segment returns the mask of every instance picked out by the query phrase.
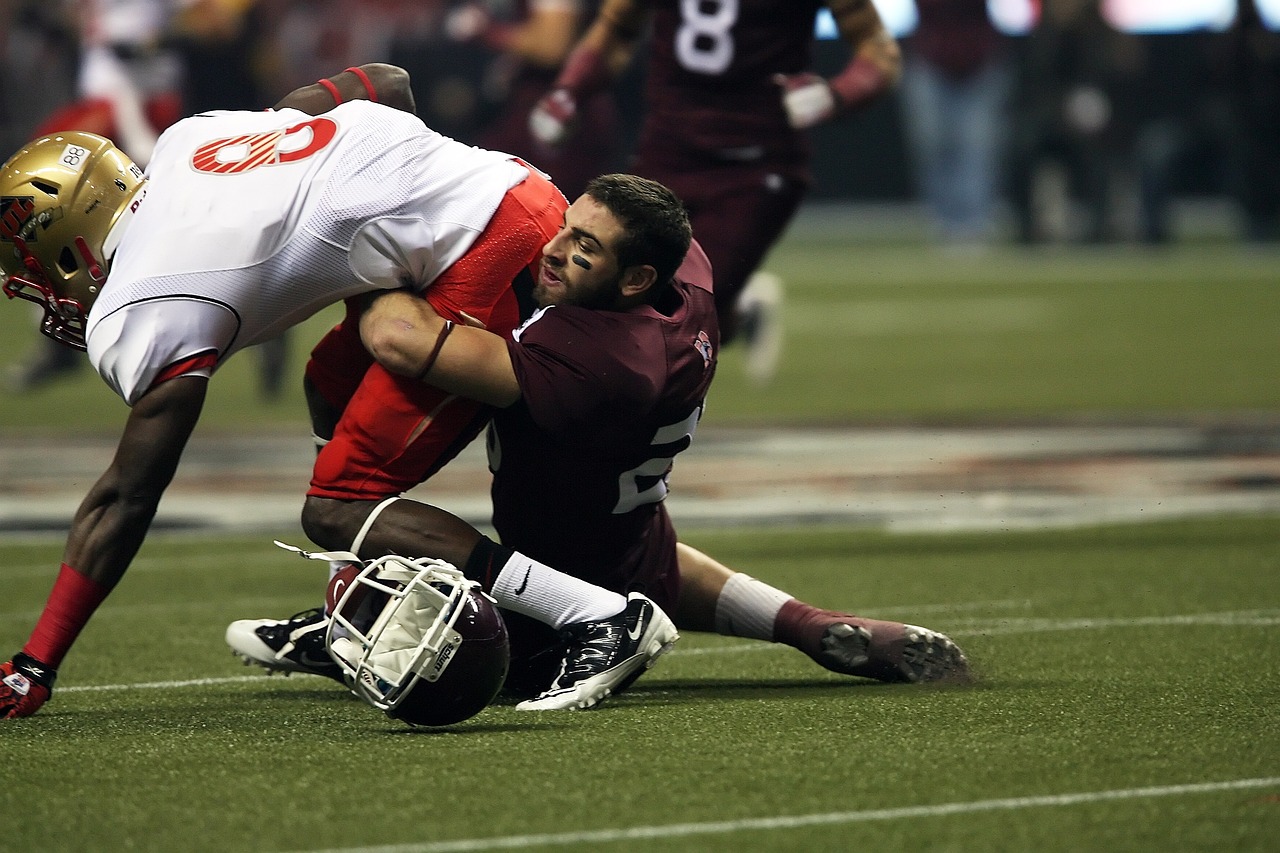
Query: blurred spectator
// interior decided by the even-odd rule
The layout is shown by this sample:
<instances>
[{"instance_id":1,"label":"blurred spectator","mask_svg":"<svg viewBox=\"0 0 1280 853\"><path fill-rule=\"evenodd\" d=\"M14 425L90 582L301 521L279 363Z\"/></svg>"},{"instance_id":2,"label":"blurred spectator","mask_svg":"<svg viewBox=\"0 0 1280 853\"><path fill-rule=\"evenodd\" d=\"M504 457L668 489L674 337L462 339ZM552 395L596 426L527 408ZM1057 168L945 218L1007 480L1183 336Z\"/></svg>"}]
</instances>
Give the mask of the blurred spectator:
<instances>
[{"instance_id":1,"label":"blurred spectator","mask_svg":"<svg viewBox=\"0 0 1280 853\"><path fill-rule=\"evenodd\" d=\"M1047 164L1058 164L1065 175L1065 200L1080 199L1083 210L1083 225L1078 235L1090 243L1114 238L1111 221L1114 191L1112 174L1120 156L1125 131L1120 119L1132 113L1134 105L1121 102L1127 90L1121 80L1135 77L1134 38L1118 33L1103 20L1097 0L1044 0L1039 21L1021 45L1012 111L1012 134L1009 160L1008 193L1015 214L1018 240L1029 244L1056 237L1045 209L1043 175Z\"/></svg>"},{"instance_id":2,"label":"blurred spectator","mask_svg":"<svg viewBox=\"0 0 1280 853\"><path fill-rule=\"evenodd\" d=\"M179 90L181 69L178 57L163 44L172 5L164 0L85 0L72 4L48 4L43 14L62 14L65 25L77 34L79 51L75 99L57 108L42 120L31 136L39 136L71 129L89 131L112 139L139 165L146 166L159 132L179 118L182 112ZM30 391L76 371L85 361L80 354L39 335L30 354L7 370L7 384L12 391Z\"/></svg>"},{"instance_id":3,"label":"blurred spectator","mask_svg":"<svg viewBox=\"0 0 1280 853\"><path fill-rule=\"evenodd\" d=\"M175 4L166 0L85 0L74 5L80 45L76 100L48 116L36 130L36 136L73 128L109 137L139 165L145 166L151 155L158 133L181 117L181 64L178 55L166 46L165 37Z\"/></svg>"},{"instance_id":4,"label":"blurred spectator","mask_svg":"<svg viewBox=\"0 0 1280 853\"><path fill-rule=\"evenodd\" d=\"M571 201L580 195L589 179L619 169L622 157L617 112L612 93L600 92L578 104L582 122L591 132L576 135L557 147L535 140L529 130L528 114L553 84L572 47L597 12L596 0L513 0L510 18L497 16L492 3L466 2L451 11L445 22L445 34L454 41L479 43L497 54L485 74L486 96L502 104L501 112L478 133L478 145L520 156L548 174Z\"/></svg>"},{"instance_id":5,"label":"blurred spectator","mask_svg":"<svg viewBox=\"0 0 1280 853\"><path fill-rule=\"evenodd\" d=\"M1210 49L1219 36L1204 32L1150 35L1137 38L1140 74L1134 87L1132 162L1138 185L1138 236L1142 242L1153 245L1167 243L1173 238L1173 206L1176 195L1184 189L1191 156L1198 154L1201 168L1207 167L1213 184L1220 188L1225 182L1226 158L1223 152L1228 112L1225 92L1215 85L1211 74Z\"/></svg>"},{"instance_id":6,"label":"blurred spectator","mask_svg":"<svg viewBox=\"0 0 1280 853\"><path fill-rule=\"evenodd\" d=\"M1012 65L1007 42L988 17L986 0L916 0L918 26L903 42L904 63L902 85L903 120L915 167L918 187L941 238L954 245L977 245L990 238L1001 184L999 164L1006 140L1008 98L1012 77Z\"/></svg>"},{"instance_id":7,"label":"blurred spectator","mask_svg":"<svg viewBox=\"0 0 1280 853\"><path fill-rule=\"evenodd\" d=\"M192 114L214 109L262 109L277 101L266 93L264 75L276 18L283 8L278 0L179 0L181 7L172 24L166 40L181 55L183 66L182 94L185 114Z\"/></svg>"},{"instance_id":8,"label":"blurred spectator","mask_svg":"<svg viewBox=\"0 0 1280 853\"><path fill-rule=\"evenodd\" d=\"M1255 242L1280 241L1280 32L1266 26L1253 0L1240 0L1237 21L1223 39L1223 69L1231 107L1235 194L1243 211L1246 239Z\"/></svg>"},{"instance_id":9,"label":"blurred spectator","mask_svg":"<svg viewBox=\"0 0 1280 853\"><path fill-rule=\"evenodd\" d=\"M72 99L75 85L77 40L73 18L65 8L66 0L0 0L0 145L5 157L29 139L51 104L62 104Z\"/></svg>"}]
</instances>

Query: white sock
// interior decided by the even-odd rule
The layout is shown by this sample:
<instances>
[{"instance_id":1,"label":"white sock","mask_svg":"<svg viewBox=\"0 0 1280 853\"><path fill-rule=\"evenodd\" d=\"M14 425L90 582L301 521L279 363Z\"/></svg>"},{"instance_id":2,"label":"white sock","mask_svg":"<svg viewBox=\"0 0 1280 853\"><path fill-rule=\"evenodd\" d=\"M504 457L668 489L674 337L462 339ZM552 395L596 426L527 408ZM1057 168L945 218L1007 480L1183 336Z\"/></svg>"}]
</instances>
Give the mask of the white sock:
<instances>
[{"instance_id":1,"label":"white sock","mask_svg":"<svg viewBox=\"0 0 1280 853\"><path fill-rule=\"evenodd\" d=\"M729 636L772 641L775 620L782 606L794 597L745 574L739 572L732 575L723 588L716 602L715 625L717 633Z\"/></svg>"},{"instance_id":2,"label":"white sock","mask_svg":"<svg viewBox=\"0 0 1280 853\"><path fill-rule=\"evenodd\" d=\"M625 608L627 602L624 596L561 572L519 553L515 552L501 570L494 582L491 592L499 606L544 622L557 629L574 622L597 621L617 614Z\"/></svg>"}]
</instances>

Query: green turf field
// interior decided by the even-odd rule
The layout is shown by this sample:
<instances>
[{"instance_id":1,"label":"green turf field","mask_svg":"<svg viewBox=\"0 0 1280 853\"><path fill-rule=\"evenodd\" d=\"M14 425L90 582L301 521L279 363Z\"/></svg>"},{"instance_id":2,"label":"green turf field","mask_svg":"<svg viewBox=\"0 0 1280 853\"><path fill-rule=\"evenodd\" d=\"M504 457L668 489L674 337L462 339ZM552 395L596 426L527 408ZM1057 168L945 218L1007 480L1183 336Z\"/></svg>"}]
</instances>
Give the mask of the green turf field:
<instances>
[{"instance_id":1,"label":"green turf field","mask_svg":"<svg viewBox=\"0 0 1280 853\"><path fill-rule=\"evenodd\" d=\"M280 614L313 601L316 568L255 539L155 539L86 632L61 674L63 688L37 717L1 726L0 809L7 817L0 850L310 851L323 849L472 850L540 848L583 850L1273 850L1280 833L1280 689L1276 682L1280 626L1280 523L1272 519L1241 519L990 536L906 537L830 529L692 534L691 541L806 598L872 615L918 621L952 633L975 660L981 679L972 687L889 686L829 675L792 649L692 634L627 694L595 711L531 713L496 706L451 729L410 731L316 677L268 678L241 666L221 644L224 624L237 617ZM23 640L58 552L55 545L0 546L6 580L0 648Z\"/></svg>"},{"instance_id":2,"label":"green turf field","mask_svg":"<svg viewBox=\"0 0 1280 853\"><path fill-rule=\"evenodd\" d=\"M822 605L924 624L951 633L974 657L982 677L972 688L891 687L827 675L791 649L691 634L627 695L595 712L529 715L499 706L449 730L413 733L316 678L267 679L237 664L221 641L233 618L283 615L316 603L317 567L276 550L266 538L154 536L65 662L54 701L32 719L0 724L0 851L312 851L330 849L445 851L504 849L629 850L1274 851L1280 831L1280 518L1265 516L1054 532L908 536L847 529L681 530L685 538L736 566ZM1280 416L1280 256L1214 243L1159 251L998 251L975 259L904 245L851 245L794 234L769 259L787 283L787 346L780 376L765 390L746 384L737 350L725 351L706 425L1203 420L1275 423ZM0 436L117 432L125 409L86 369L77 379L29 396L0 393ZM25 641L51 583L61 544L0 539L0 655ZM219 372L201 430L307 432L300 390L273 404L257 400L249 353ZM0 301L0 366L27 350L33 334L26 306ZM335 314L325 313L295 332L293 372Z\"/></svg>"},{"instance_id":3,"label":"green turf field","mask_svg":"<svg viewBox=\"0 0 1280 853\"><path fill-rule=\"evenodd\" d=\"M848 245L837 239L810 239L798 232L775 250L767 265L785 278L787 343L780 374L768 388L754 390L745 381L737 348L726 348L707 412L707 423L906 421L980 421L1015 418L1198 416L1207 413L1274 413L1280 405L1280 253L1253 251L1231 244L1183 245L1163 251L1099 250L994 251L981 257L955 256L918 246ZM35 394L17 397L0 390L0 430L117 427L124 408L86 368L78 378ZM202 429L273 426L304 428L300 382L291 379L286 400L264 405L255 395L253 353L231 359L214 383ZM26 303L0 302L0 365L7 365L30 347L32 318ZM339 315L332 308L293 332L293 374L299 374L308 348Z\"/></svg>"}]
</instances>

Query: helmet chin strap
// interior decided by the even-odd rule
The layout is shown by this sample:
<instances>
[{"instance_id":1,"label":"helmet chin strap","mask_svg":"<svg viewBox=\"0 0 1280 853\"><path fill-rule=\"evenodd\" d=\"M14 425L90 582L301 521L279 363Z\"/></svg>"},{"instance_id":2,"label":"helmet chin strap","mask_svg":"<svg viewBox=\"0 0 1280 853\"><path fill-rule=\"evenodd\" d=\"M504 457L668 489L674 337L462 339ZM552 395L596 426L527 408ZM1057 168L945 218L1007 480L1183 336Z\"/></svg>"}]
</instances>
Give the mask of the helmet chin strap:
<instances>
[{"instance_id":1,"label":"helmet chin strap","mask_svg":"<svg viewBox=\"0 0 1280 853\"><path fill-rule=\"evenodd\" d=\"M384 499L372 509L351 544L350 551L357 554L362 546L375 521L384 510L393 503L402 499L399 495Z\"/></svg>"}]
</instances>

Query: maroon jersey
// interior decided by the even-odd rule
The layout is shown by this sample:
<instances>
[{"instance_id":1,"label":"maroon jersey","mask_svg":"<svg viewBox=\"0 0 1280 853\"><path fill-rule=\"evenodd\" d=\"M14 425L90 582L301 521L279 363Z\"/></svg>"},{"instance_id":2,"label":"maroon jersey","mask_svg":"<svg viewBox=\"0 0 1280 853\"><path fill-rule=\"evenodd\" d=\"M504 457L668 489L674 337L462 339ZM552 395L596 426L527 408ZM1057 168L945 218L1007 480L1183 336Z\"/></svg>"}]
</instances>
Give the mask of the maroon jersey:
<instances>
[{"instance_id":1,"label":"maroon jersey","mask_svg":"<svg viewBox=\"0 0 1280 853\"><path fill-rule=\"evenodd\" d=\"M826 3L810 0L653 0L652 32L646 76L646 115L640 145L696 150L734 160L793 155L807 150L804 135L789 127L779 88L772 75L809 71L816 14Z\"/></svg>"},{"instance_id":2,"label":"maroon jersey","mask_svg":"<svg viewBox=\"0 0 1280 853\"><path fill-rule=\"evenodd\" d=\"M659 304L618 312L559 305L539 310L507 344L523 396L518 403L497 413L490 428L489 445L494 525L503 544L568 573L621 592L640 585L663 607L674 603L677 580L675 534L663 505L673 458L691 442L715 368L718 333L708 260L696 242L677 274L674 289Z\"/></svg>"}]
</instances>

